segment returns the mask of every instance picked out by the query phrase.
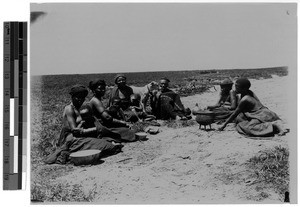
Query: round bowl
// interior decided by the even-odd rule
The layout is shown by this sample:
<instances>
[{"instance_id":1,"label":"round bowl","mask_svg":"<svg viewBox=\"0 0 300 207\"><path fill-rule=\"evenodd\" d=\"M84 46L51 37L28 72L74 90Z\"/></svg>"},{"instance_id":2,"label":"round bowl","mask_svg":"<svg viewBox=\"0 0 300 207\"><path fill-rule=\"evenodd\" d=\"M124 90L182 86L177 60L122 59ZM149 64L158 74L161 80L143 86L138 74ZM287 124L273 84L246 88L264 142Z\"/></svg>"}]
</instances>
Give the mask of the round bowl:
<instances>
[{"instance_id":1,"label":"round bowl","mask_svg":"<svg viewBox=\"0 0 300 207\"><path fill-rule=\"evenodd\" d=\"M212 113L200 113L202 114L197 114L195 119L197 122L198 123L201 125L209 125L213 123L214 121L214 116L216 116Z\"/></svg>"},{"instance_id":2,"label":"round bowl","mask_svg":"<svg viewBox=\"0 0 300 207\"><path fill-rule=\"evenodd\" d=\"M99 159L100 158L100 154L101 150L96 150L92 149L90 150L84 150L75 152L70 154L70 159L73 164L74 162L74 165L87 165L96 163Z\"/></svg>"},{"instance_id":3,"label":"round bowl","mask_svg":"<svg viewBox=\"0 0 300 207\"><path fill-rule=\"evenodd\" d=\"M148 133L142 132L137 132L139 133L135 133L136 138L139 140L146 140L147 134Z\"/></svg>"}]
</instances>

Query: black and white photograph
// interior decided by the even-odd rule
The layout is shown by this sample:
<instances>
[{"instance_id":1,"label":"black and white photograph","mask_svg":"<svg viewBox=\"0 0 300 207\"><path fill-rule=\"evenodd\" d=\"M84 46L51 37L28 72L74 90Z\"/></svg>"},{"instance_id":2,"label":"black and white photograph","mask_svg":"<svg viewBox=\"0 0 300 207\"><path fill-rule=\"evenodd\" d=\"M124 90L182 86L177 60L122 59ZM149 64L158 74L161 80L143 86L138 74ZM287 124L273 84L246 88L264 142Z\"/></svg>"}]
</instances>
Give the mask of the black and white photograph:
<instances>
[{"instance_id":1,"label":"black and white photograph","mask_svg":"<svg viewBox=\"0 0 300 207\"><path fill-rule=\"evenodd\" d=\"M280 204L297 203L297 3L203 3L199 2L137 3L38 3L30 2L30 37L30 115L30 200L31 204L180 204Z\"/></svg>"}]
</instances>

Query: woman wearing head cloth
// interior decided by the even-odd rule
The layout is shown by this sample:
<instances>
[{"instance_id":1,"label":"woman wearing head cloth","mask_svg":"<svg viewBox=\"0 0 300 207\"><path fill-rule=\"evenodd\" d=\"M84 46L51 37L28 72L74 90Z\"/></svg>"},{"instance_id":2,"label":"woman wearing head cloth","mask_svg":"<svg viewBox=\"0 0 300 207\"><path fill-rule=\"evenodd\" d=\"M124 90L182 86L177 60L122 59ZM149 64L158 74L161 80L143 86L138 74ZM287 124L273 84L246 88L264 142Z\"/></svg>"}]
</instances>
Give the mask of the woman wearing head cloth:
<instances>
[{"instance_id":1,"label":"woman wearing head cloth","mask_svg":"<svg viewBox=\"0 0 300 207\"><path fill-rule=\"evenodd\" d=\"M112 107L113 105L113 101L117 99L118 100L120 100L119 106L123 112L124 114L124 120L128 122L137 122L138 120L137 116L136 115L130 108L131 103L130 102L130 97L133 93L133 89L126 84L126 78L124 74L117 74L115 78L115 82L116 86L111 90L111 94L109 100L108 107Z\"/></svg>"},{"instance_id":2,"label":"woman wearing head cloth","mask_svg":"<svg viewBox=\"0 0 300 207\"><path fill-rule=\"evenodd\" d=\"M52 154L46 158L45 163L50 164L56 163L65 164L67 160L66 156L61 157L61 155L67 155L74 152L81 150L96 149L101 151L100 156L105 156L119 152L120 152L123 145L108 141L109 139L102 136L101 128L96 125L91 115L91 111L89 107L85 107L84 101L88 93L88 91L86 87L82 85L76 85L71 88L69 93L71 96L71 103L67 105L64 109L63 114L63 127L59 138L56 144L57 150Z\"/></svg>"},{"instance_id":3,"label":"woman wearing head cloth","mask_svg":"<svg viewBox=\"0 0 300 207\"><path fill-rule=\"evenodd\" d=\"M112 89L111 94L109 100L108 106L112 106L112 102L114 98L120 98L121 100L121 106L122 110L127 110L130 104L130 97L133 93L133 89L126 84L126 78L124 74L117 74L115 78L115 82L116 86Z\"/></svg>"},{"instance_id":4,"label":"woman wearing head cloth","mask_svg":"<svg viewBox=\"0 0 300 207\"><path fill-rule=\"evenodd\" d=\"M214 120L219 123L225 121L233 112L236 108L237 107L238 97L235 90L232 89L233 83L229 78L225 78L220 84L221 92L220 91L220 96L218 101L215 105L209 106L207 106L207 110L214 113ZM196 115L196 121L197 119L197 113L204 113L202 112L204 111L199 108L197 110L197 108L193 110L193 114Z\"/></svg>"},{"instance_id":5,"label":"woman wearing head cloth","mask_svg":"<svg viewBox=\"0 0 300 207\"><path fill-rule=\"evenodd\" d=\"M236 119L236 128L239 133L249 136L257 136L261 137L266 136L273 136L274 134L283 135L289 131L286 129L284 129L282 122L276 113L273 112L266 107L262 105L262 104L254 93L250 89L251 85L250 81L246 78L240 78L236 81L235 86L237 94L241 94L241 99L235 111L231 115L219 129L219 130L223 130L227 125L227 124Z\"/></svg>"},{"instance_id":6,"label":"woman wearing head cloth","mask_svg":"<svg viewBox=\"0 0 300 207\"><path fill-rule=\"evenodd\" d=\"M93 113L98 120L105 126L105 131L110 132L110 136L117 140L118 141L135 141L135 132L129 128L127 128L131 126L129 123L119 119L112 117L107 110L106 111L102 101L102 97L104 96L106 89L106 84L104 80L99 79L92 81L89 83L89 87L93 93L94 95L90 101L89 104L91 106Z\"/></svg>"},{"instance_id":7,"label":"woman wearing head cloth","mask_svg":"<svg viewBox=\"0 0 300 207\"><path fill-rule=\"evenodd\" d=\"M233 83L229 78L225 78L220 84L221 91L220 93L220 97L217 103L218 104L216 104L212 106L207 106L207 109L212 110L210 109L215 109L222 106L231 110L233 110L236 108L237 104L237 98L235 90L232 90Z\"/></svg>"}]
</instances>

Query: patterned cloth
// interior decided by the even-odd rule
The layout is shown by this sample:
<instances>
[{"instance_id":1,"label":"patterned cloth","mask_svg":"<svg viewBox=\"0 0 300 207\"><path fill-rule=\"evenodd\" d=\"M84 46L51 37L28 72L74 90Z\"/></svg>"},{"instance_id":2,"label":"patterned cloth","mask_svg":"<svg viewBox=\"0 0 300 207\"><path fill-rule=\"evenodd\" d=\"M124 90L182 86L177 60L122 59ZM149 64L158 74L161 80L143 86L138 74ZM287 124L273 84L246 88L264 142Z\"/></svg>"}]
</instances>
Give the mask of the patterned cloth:
<instances>
[{"instance_id":1,"label":"patterned cloth","mask_svg":"<svg viewBox=\"0 0 300 207\"><path fill-rule=\"evenodd\" d=\"M153 105L153 113L156 117L157 119L161 119L165 120L170 119L175 119L177 115L181 117L185 115L185 110L183 105L178 94L169 89L166 89L168 90L157 95L157 99L156 99L154 104Z\"/></svg>"}]
</instances>

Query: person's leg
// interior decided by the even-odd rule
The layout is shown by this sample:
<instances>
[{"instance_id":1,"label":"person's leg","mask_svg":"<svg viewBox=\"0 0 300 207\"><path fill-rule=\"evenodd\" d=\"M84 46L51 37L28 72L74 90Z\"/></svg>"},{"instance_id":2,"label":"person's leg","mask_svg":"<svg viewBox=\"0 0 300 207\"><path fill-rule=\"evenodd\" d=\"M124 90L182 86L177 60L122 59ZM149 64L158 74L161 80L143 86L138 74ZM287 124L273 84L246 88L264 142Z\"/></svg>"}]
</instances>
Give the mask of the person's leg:
<instances>
[{"instance_id":1,"label":"person's leg","mask_svg":"<svg viewBox=\"0 0 300 207\"><path fill-rule=\"evenodd\" d=\"M277 121L273 121L272 124L275 131L280 136L282 136L289 132L289 129L286 128L283 123L282 120L275 120Z\"/></svg>"}]
</instances>

